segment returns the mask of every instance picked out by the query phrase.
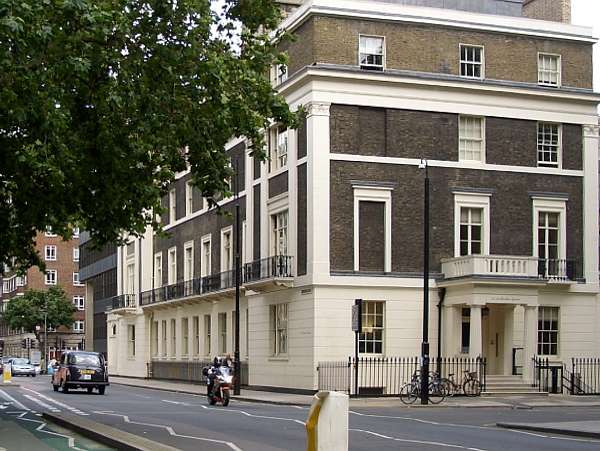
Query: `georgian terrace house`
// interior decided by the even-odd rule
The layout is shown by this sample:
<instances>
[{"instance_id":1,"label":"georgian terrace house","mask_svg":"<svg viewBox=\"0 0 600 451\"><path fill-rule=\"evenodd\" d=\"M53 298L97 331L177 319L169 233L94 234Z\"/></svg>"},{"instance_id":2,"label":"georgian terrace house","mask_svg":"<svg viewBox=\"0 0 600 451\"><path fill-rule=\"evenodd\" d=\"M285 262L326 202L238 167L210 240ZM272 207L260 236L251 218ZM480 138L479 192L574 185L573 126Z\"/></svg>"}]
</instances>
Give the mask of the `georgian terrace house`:
<instances>
[{"instance_id":1,"label":"georgian terrace house","mask_svg":"<svg viewBox=\"0 0 600 451\"><path fill-rule=\"evenodd\" d=\"M250 385L315 390L318 362L348 359L354 348L350 309L356 298L364 299L360 353L364 356L414 356L420 353L422 312L423 172L417 165L425 159L431 181L431 280L430 341L433 356L440 339L443 356L485 356L489 374L511 374L514 349L522 348L519 359L527 363L536 354L557 361L597 354L600 347L600 304L598 300L598 95L592 90L592 30L571 25L562 1L536 2L512 0L460 2L425 0L401 1L316 0L284 1L287 15L281 25L297 37L287 47L289 66L274 68L271 79L293 108L304 105L308 116L299 130L285 130L275 124L268 132L270 160L261 164L249 156L244 138L233 139L227 149L238 172L242 222L243 283L240 324L241 354ZM162 219L171 237L158 239L151 231L117 251L118 300L108 315L108 352L112 374L139 376L172 377L189 362L233 352L234 323L233 246L235 232L232 218L215 213L189 183L189 173L180 173L164 201L166 212ZM221 200L223 210L233 213L235 198ZM437 309L441 307L442 335L438 338ZM523 365L524 379L531 379L530 365Z\"/></svg>"}]
</instances>

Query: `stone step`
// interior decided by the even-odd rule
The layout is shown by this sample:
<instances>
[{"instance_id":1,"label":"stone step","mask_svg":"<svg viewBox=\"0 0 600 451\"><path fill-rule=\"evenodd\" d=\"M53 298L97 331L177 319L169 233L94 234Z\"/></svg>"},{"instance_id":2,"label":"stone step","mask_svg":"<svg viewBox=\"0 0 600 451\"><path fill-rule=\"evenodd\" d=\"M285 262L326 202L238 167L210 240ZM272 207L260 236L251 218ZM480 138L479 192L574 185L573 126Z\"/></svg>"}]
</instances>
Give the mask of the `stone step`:
<instances>
[{"instance_id":1,"label":"stone step","mask_svg":"<svg viewBox=\"0 0 600 451\"><path fill-rule=\"evenodd\" d=\"M486 385L491 386L528 386L528 384L527 384L522 381L492 381L486 380Z\"/></svg>"},{"instance_id":2,"label":"stone step","mask_svg":"<svg viewBox=\"0 0 600 451\"><path fill-rule=\"evenodd\" d=\"M482 391L481 396L488 397L497 397L520 396L548 396L548 392L542 392L530 390L512 390L502 391L485 389L487 390L483 392Z\"/></svg>"}]
</instances>

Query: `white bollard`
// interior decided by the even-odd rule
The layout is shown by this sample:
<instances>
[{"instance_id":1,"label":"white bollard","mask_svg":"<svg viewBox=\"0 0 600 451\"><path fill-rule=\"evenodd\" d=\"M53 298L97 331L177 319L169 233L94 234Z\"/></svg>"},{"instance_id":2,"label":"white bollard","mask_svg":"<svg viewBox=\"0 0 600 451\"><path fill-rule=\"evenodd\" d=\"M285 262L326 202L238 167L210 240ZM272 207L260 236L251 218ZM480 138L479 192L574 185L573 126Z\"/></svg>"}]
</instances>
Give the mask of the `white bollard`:
<instances>
[{"instance_id":1,"label":"white bollard","mask_svg":"<svg viewBox=\"0 0 600 451\"><path fill-rule=\"evenodd\" d=\"M349 403L349 399L348 395L336 392L321 391L315 394L306 424L307 434L307 451L348 451Z\"/></svg>"},{"instance_id":2,"label":"white bollard","mask_svg":"<svg viewBox=\"0 0 600 451\"><path fill-rule=\"evenodd\" d=\"M4 365L3 370L3 383L5 384L9 384L13 381L11 381L12 377L12 367L11 363L9 363Z\"/></svg>"}]
</instances>

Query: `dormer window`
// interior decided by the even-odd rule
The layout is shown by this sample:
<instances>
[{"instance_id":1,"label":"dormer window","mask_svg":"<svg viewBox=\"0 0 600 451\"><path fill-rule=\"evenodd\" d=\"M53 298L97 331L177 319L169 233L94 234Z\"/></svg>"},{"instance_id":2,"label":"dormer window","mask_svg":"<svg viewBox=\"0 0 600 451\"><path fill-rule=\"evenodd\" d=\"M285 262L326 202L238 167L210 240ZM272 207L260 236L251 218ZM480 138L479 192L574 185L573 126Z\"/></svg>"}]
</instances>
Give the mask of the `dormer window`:
<instances>
[{"instance_id":1,"label":"dormer window","mask_svg":"<svg viewBox=\"0 0 600 451\"><path fill-rule=\"evenodd\" d=\"M466 45L460 44L460 74L462 77L469 78L480 79L484 78L484 48L481 46Z\"/></svg>"},{"instance_id":2,"label":"dormer window","mask_svg":"<svg viewBox=\"0 0 600 451\"><path fill-rule=\"evenodd\" d=\"M384 37L368 36L360 36L359 63L361 69L382 71L384 67L385 46Z\"/></svg>"},{"instance_id":3,"label":"dormer window","mask_svg":"<svg viewBox=\"0 0 600 451\"><path fill-rule=\"evenodd\" d=\"M561 64L560 55L548 54L539 53L538 56L538 85L558 87L560 86L561 80Z\"/></svg>"}]
</instances>

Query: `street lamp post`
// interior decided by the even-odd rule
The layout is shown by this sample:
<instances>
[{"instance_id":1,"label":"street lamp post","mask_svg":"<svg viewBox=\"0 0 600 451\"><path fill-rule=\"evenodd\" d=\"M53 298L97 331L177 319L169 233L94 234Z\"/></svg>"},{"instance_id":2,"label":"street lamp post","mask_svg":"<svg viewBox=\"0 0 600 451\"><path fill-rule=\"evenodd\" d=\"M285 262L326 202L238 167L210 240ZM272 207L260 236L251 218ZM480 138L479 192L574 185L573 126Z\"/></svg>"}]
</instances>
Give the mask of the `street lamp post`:
<instances>
[{"instance_id":1,"label":"street lamp post","mask_svg":"<svg viewBox=\"0 0 600 451\"><path fill-rule=\"evenodd\" d=\"M234 395L240 395L241 375L240 350L240 300L241 258L240 252L241 244L241 228L240 213L238 169L239 161L237 162L235 170L235 246L235 316L234 371L235 376Z\"/></svg>"},{"instance_id":2,"label":"street lamp post","mask_svg":"<svg viewBox=\"0 0 600 451\"><path fill-rule=\"evenodd\" d=\"M429 386L429 344L428 340L429 318L429 246L429 184L428 167L426 159L422 159L419 168L425 169L424 190L424 210L423 231L424 235L423 250L423 332L421 351L421 391L420 389L421 404L427 405L429 401L428 384Z\"/></svg>"}]
</instances>

